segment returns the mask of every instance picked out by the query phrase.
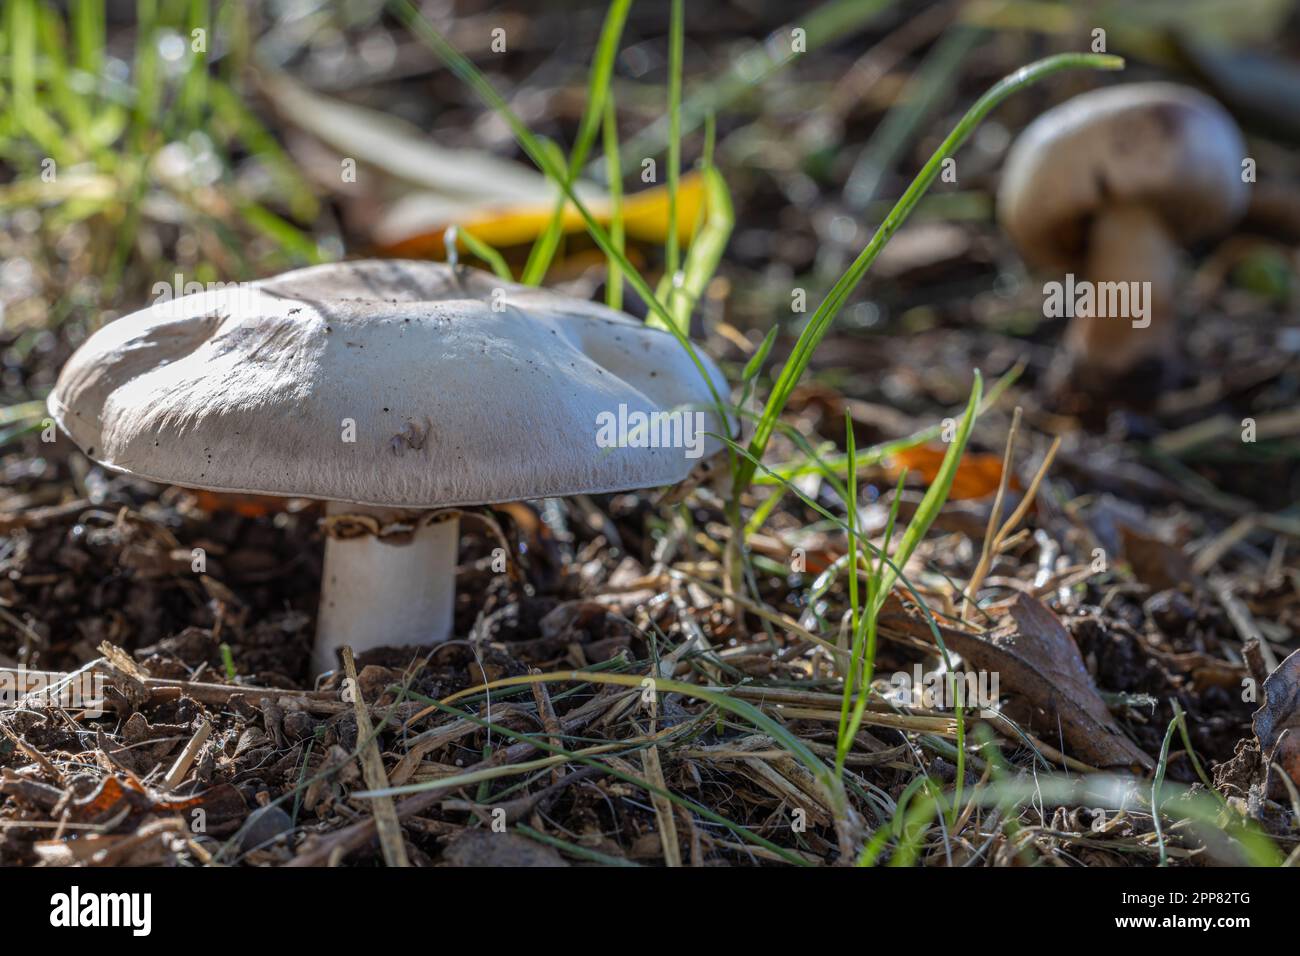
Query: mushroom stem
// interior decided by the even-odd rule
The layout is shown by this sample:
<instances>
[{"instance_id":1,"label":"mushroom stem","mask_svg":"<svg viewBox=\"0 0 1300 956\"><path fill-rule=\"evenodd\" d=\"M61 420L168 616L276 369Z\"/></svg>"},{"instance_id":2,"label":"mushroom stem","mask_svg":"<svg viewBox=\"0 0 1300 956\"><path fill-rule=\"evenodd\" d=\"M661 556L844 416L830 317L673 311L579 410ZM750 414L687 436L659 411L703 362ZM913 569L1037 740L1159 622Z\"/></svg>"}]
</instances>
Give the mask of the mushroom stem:
<instances>
[{"instance_id":1,"label":"mushroom stem","mask_svg":"<svg viewBox=\"0 0 1300 956\"><path fill-rule=\"evenodd\" d=\"M379 646L425 645L448 640L452 631L458 546L458 520L453 519L420 526L407 540L382 539L368 534L352 538L327 537L317 629L312 664L317 674L337 667L336 651L346 643L357 653ZM330 514L368 514L385 523L402 519L402 511L329 501L327 509Z\"/></svg>"},{"instance_id":2,"label":"mushroom stem","mask_svg":"<svg viewBox=\"0 0 1300 956\"><path fill-rule=\"evenodd\" d=\"M1171 357L1175 342L1171 311L1178 265L1178 247L1158 213L1145 204L1115 204L1098 209L1090 227L1086 278L1093 283L1094 305L1091 310L1077 312L1067 331L1067 348L1077 375L1102 383L1113 380L1132 370L1145 359L1165 359ZM1114 315L1102 305L1126 301L1129 315ZM1110 298L1113 289L1119 297Z\"/></svg>"}]
</instances>

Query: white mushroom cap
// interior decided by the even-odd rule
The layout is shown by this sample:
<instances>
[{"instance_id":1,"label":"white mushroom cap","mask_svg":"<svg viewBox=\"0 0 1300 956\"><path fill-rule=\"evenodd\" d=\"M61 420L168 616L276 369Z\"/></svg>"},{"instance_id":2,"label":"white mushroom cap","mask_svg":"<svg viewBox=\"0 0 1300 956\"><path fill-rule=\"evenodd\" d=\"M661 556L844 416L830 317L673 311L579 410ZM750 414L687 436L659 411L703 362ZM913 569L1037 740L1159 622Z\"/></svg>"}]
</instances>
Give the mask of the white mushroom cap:
<instances>
[{"instance_id":1,"label":"white mushroom cap","mask_svg":"<svg viewBox=\"0 0 1300 956\"><path fill-rule=\"evenodd\" d=\"M1194 89L1167 83L1116 85L1077 96L1042 114L1021 133L1008 155L998 197L998 217L1028 260L1043 267L1070 269L1084 259L1090 218L1105 205L1144 204L1158 213L1173 239L1189 242L1227 228L1243 213L1249 194L1240 174L1245 148L1237 125L1219 103Z\"/></svg>"},{"instance_id":2,"label":"white mushroom cap","mask_svg":"<svg viewBox=\"0 0 1300 956\"><path fill-rule=\"evenodd\" d=\"M47 403L54 418L88 456L105 466L161 482L206 489L316 498L396 508L433 508L661 486L683 481L696 463L722 445L704 434L693 458L681 447L597 447L597 423L602 413L680 411L694 425L697 411L706 413L703 431L726 434L703 376L673 336L596 304L502 281L488 274L432 262L371 260L317 266L252 284L165 301L113 322L90 337L66 364ZM726 398L726 381L706 355L698 354L720 397Z\"/></svg>"}]
</instances>

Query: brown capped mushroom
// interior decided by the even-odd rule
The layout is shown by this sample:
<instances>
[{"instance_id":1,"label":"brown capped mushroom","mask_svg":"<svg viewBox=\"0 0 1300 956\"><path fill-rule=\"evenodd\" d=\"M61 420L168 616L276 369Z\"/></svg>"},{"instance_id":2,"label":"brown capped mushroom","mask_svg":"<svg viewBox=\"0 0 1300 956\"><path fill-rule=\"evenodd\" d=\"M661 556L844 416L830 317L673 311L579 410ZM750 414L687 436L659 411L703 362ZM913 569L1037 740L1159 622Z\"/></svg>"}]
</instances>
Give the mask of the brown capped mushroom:
<instances>
[{"instance_id":1,"label":"brown capped mushroom","mask_svg":"<svg viewBox=\"0 0 1300 956\"><path fill-rule=\"evenodd\" d=\"M1042 114L1021 133L1009 153L998 196L998 218L1030 264L1062 275L1061 293L1070 318L1065 354L1072 383L1087 392L1103 389L1129 373L1166 363L1175 351L1174 305L1182 246L1228 229L1242 215L1248 199L1241 166L1246 153L1238 126L1217 102L1194 90L1165 82L1115 86L1080 95Z\"/></svg>"},{"instance_id":2,"label":"brown capped mushroom","mask_svg":"<svg viewBox=\"0 0 1300 956\"><path fill-rule=\"evenodd\" d=\"M725 396L725 380L707 356L698 354L710 383L674 337L603 306L438 263L375 260L316 266L252 284L161 302L99 329L70 358L47 402L54 418L88 456L106 467L160 482L203 489L322 499L328 502L327 539L314 663L329 669L339 646L421 645L444 640L451 634L458 532L456 507L676 484L722 444L705 433L723 433L713 395Z\"/></svg>"}]
</instances>

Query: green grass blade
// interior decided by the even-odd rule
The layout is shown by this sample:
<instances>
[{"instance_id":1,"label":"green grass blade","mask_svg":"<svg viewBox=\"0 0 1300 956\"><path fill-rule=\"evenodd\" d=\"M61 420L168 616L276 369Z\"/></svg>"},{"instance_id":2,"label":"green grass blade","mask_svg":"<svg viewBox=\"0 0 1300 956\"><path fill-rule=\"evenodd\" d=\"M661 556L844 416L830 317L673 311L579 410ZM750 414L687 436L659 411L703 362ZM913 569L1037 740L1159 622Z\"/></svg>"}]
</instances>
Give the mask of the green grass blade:
<instances>
[{"instance_id":1,"label":"green grass blade","mask_svg":"<svg viewBox=\"0 0 1300 956\"><path fill-rule=\"evenodd\" d=\"M886 562L888 539L880 553L881 569L875 577L867 614L860 626L865 629L862 692L858 698L846 739L850 741L855 737L864 715L869 696L869 688L874 669L877 618L901 572L934 521L946 500L977 417L982 395L982 377L976 369L974 383L966 411L954 440L950 445L936 475L901 538L898 548ZM958 704L959 742L964 742L964 733L960 732L965 708ZM935 628L937 642L950 669L947 649ZM856 578L856 551L851 551L851 575ZM846 750L838 756L837 769L841 769ZM849 455L851 462L856 457L850 447ZM860 643L855 630L855 650ZM964 757L959 751L959 763L964 765ZM893 522L891 517L888 530L892 534Z\"/></svg>"},{"instance_id":2,"label":"green grass blade","mask_svg":"<svg viewBox=\"0 0 1300 956\"><path fill-rule=\"evenodd\" d=\"M10 106L16 126L31 136L45 155L63 163L67 158L66 139L59 127L41 106L38 99L37 84L41 10L34 0L11 0L6 9L7 16L3 22L7 33L10 89Z\"/></svg>"},{"instance_id":3,"label":"green grass blade","mask_svg":"<svg viewBox=\"0 0 1300 956\"><path fill-rule=\"evenodd\" d=\"M725 180L715 166L707 166L703 172L707 213L705 223L699 234L691 244L679 282L674 282L668 300L673 319L682 334L689 334L691 313L716 273L735 223L734 207Z\"/></svg>"},{"instance_id":4,"label":"green grass blade","mask_svg":"<svg viewBox=\"0 0 1300 956\"><path fill-rule=\"evenodd\" d=\"M183 37L186 44L188 62L177 99L178 110L190 128L196 128L200 123L204 106L207 101L207 88L209 52L196 52L193 48L194 31L201 29L210 32L211 13L208 0L189 0L186 29Z\"/></svg>"},{"instance_id":5,"label":"green grass blade","mask_svg":"<svg viewBox=\"0 0 1300 956\"><path fill-rule=\"evenodd\" d=\"M763 485L777 484L829 468L837 474L843 472L847 466L847 455L827 456L824 461L814 461L811 455L803 461L794 461L772 466L766 474L756 475L753 483ZM905 437L873 446L858 453L857 467L878 464L897 452L939 439L944 425L940 422ZM1002 376L987 392L980 408L981 414L994 406L1009 387L1019 378L1024 366L1019 364Z\"/></svg>"},{"instance_id":6,"label":"green grass blade","mask_svg":"<svg viewBox=\"0 0 1300 956\"><path fill-rule=\"evenodd\" d=\"M710 80L686 98L680 111L679 123L682 134L692 132L705 122L708 115L719 112L774 75L799 56L793 49L793 30L802 29L809 53L829 42L847 40L884 10L895 5L898 0L831 0L773 31L766 43L745 52L734 59L726 73ZM632 164L642 157L658 154L670 140L669 124L670 116L663 116L624 143L622 156L625 163Z\"/></svg>"},{"instance_id":7,"label":"green grass blade","mask_svg":"<svg viewBox=\"0 0 1300 956\"><path fill-rule=\"evenodd\" d=\"M35 0L10 0L7 12L9 75L12 108L21 122L26 122L26 116L36 108L37 11Z\"/></svg>"},{"instance_id":8,"label":"green grass blade","mask_svg":"<svg viewBox=\"0 0 1300 956\"><path fill-rule=\"evenodd\" d=\"M749 382L756 378L767 358L776 340L779 330L777 326L773 326L765 336L759 347L746 363L742 373L742 381Z\"/></svg>"},{"instance_id":9,"label":"green grass blade","mask_svg":"<svg viewBox=\"0 0 1300 956\"><path fill-rule=\"evenodd\" d=\"M319 213L319 202L294 161L283 149L275 137L248 107L233 87L221 80L213 78L206 85L211 110L218 122L213 129L217 139L227 145L237 138L265 166L284 196L284 201L294 217L303 222L314 221Z\"/></svg>"},{"instance_id":10,"label":"green grass blade","mask_svg":"<svg viewBox=\"0 0 1300 956\"><path fill-rule=\"evenodd\" d=\"M880 561L894 568L895 580L901 582L916 605L921 612L930 632L941 652L946 655L947 651L935 617L924 598L888 555L880 550ZM808 508L821 516L847 534L848 528L846 522L840 520L818 502L807 495L796 486L787 482L779 486L784 490L794 494ZM818 581L829 577L834 569L842 570L847 564L847 554L835 562L818 577ZM738 456L749 461L747 449L733 441L727 440L735 449ZM766 468L760 463L755 463L758 468ZM816 584L813 591L817 592Z\"/></svg>"},{"instance_id":11,"label":"green grass blade","mask_svg":"<svg viewBox=\"0 0 1300 956\"><path fill-rule=\"evenodd\" d=\"M611 242L620 255L624 252L624 232L622 194L622 171L618 148L618 132L615 100L612 91L606 99L603 121L603 144L606 160L606 175L610 200L610 230ZM609 307L621 311L623 300L623 272L615 258L607 255L606 303Z\"/></svg>"},{"instance_id":12,"label":"green grass blade","mask_svg":"<svg viewBox=\"0 0 1300 956\"><path fill-rule=\"evenodd\" d=\"M750 444L752 458L761 459L772 433L774 424L810 362L813 353L842 307L893 234L899 229L922 196L939 174L944 160L957 151L986 115L1015 92L1064 70L1081 68L1120 69L1125 61L1111 55L1070 53L1052 56L1029 65L1002 79L976 101L936 150L854 262L834 286L806 326L773 389ZM747 487L756 470L750 463L742 463L737 470L733 493L738 494Z\"/></svg>"},{"instance_id":13,"label":"green grass blade","mask_svg":"<svg viewBox=\"0 0 1300 956\"><path fill-rule=\"evenodd\" d=\"M317 264L325 260L315 240L309 235L257 202L244 202L237 207L244 221L273 240L286 253L307 264Z\"/></svg>"},{"instance_id":14,"label":"green grass blade","mask_svg":"<svg viewBox=\"0 0 1300 956\"><path fill-rule=\"evenodd\" d=\"M1158 762L1151 788L1151 806L1155 835L1159 851L1159 865L1163 867L1168 865L1168 855L1164 832L1161 825L1162 791L1167 768L1171 741L1179 722L1176 715L1170 722L1163 740Z\"/></svg>"},{"instance_id":15,"label":"green grass blade","mask_svg":"<svg viewBox=\"0 0 1300 956\"><path fill-rule=\"evenodd\" d=\"M563 671L498 679L481 686L488 689L547 682L567 682L578 681L643 689L649 681L657 693L674 693L702 700L738 717L770 736L802 764L825 788L831 799L843 799L843 790L839 781L825 764L795 735L782 724L747 702L731 696L722 691L660 677L645 677L633 674L611 674L586 671ZM445 699L447 704L468 692L463 691Z\"/></svg>"},{"instance_id":16,"label":"green grass blade","mask_svg":"<svg viewBox=\"0 0 1300 956\"><path fill-rule=\"evenodd\" d=\"M668 191L668 220L665 250L665 269L668 280L675 288L680 256L678 230L678 192L680 180L681 152L681 91L684 41L684 0L671 0L668 76L668 110L669 126L667 179Z\"/></svg>"},{"instance_id":17,"label":"green grass blade","mask_svg":"<svg viewBox=\"0 0 1300 956\"><path fill-rule=\"evenodd\" d=\"M1215 788L1212 781L1206 773L1191 739L1186 715L1176 698L1170 698L1170 703L1174 713L1179 722L1180 735L1184 748L1196 774L1205 787L1207 792L1223 800L1222 796Z\"/></svg>"},{"instance_id":18,"label":"green grass blade","mask_svg":"<svg viewBox=\"0 0 1300 956\"><path fill-rule=\"evenodd\" d=\"M859 623L863 606L859 603L857 477L856 466L851 464L846 484L847 545L850 616L850 633L853 637L849 667L843 675L843 690L837 736L836 759L836 772L842 772L844 759L854 738L847 734L852 702L857 689L860 670ZM855 441L851 412L845 409L846 447L850 462L856 462Z\"/></svg>"},{"instance_id":19,"label":"green grass blade","mask_svg":"<svg viewBox=\"0 0 1300 956\"><path fill-rule=\"evenodd\" d=\"M135 40L135 58L133 72L133 80L136 92L136 99L133 117L133 132L138 154L149 153L145 141L158 126L162 95L162 84L157 43L158 0L137 0L137 26Z\"/></svg>"},{"instance_id":20,"label":"green grass blade","mask_svg":"<svg viewBox=\"0 0 1300 956\"><path fill-rule=\"evenodd\" d=\"M583 755L558 746L542 735L526 734L486 720L472 713L411 692L409 698L427 702L432 708L479 725L512 740L529 743L547 753L567 758L577 763L598 768L603 772L666 799L726 828L740 837L773 852L795 865L808 865L803 858L696 802L673 792L660 789L648 781L623 771L592 756ZM420 783L405 784L376 791L358 791L353 795L361 798L389 797L436 789L446 789L516 773L528 766L504 764ZM528 675L527 677L507 679L515 684L534 683L556 675ZM608 675L628 677L633 683L621 682L628 686L639 686L645 678L635 675ZM446 700L460 698L459 693ZM493 687L502 682L491 682Z\"/></svg>"},{"instance_id":21,"label":"green grass blade","mask_svg":"<svg viewBox=\"0 0 1300 956\"><path fill-rule=\"evenodd\" d=\"M465 83L506 122L521 147L538 169L559 185L583 220L592 239L603 252L617 262L628 282L648 306L662 321L688 355L709 390L719 415L726 421L725 406L711 377L690 340L677 329L670 314L648 283L622 251L614 246L609 235L574 191L561 164L557 163L537 137L533 135L479 70L447 41L419 12L409 0L389 0L390 6L402 22L443 61L454 74Z\"/></svg>"},{"instance_id":22,"label":"green grass blade","mask_svg":"<svg viewBox=\"0 0 1300 956\"><path fill-rule=\"evenodd\" d=\"M624 858L616 857L551 836L522 823L517 823L514 828L519 832L538 842L554 847L570 855L598 864L607 866L639 868L639 864Z\"/></svg>"},{"instance_id":23,"label":"green grass blade","mask_svg":"<svg viewBox=\"0 0 1300 956\"><path fill-rule=\"evenodd\" d=\"M463 244L470 253L487 263L498 277L508 282L514 282L512 274L506 261L500 252L462 227L454 226L448 229L448 235L445 244L448 248L449 256L457 241Z\"/></svg>"},{"instance_id":24,"label":"green grass blade","mask_svg":"<svg viewBox=\"0 0 1300 956\"><path fill-rule=\"evenodd\" d=\"M982 377L977 369L967 408L954 439L950 444L934 480L930 485L902 537L893 558L895 567L905 566L915 549L929 529L946 500L968 442L978 411L982 394ZM884 596L892 587L898 572L890 566L882 574L882 595L876 599L883 606Z\"/></svg>"},{"instance_id":25,"label":"green grass blade","mask_svg":"<svg viewBox=\"0 0 1300 956\"><path fill-rule=\"evenodd\" d=\"M618 48L632 0L614 0L607 12L589 75L586 103L575 143L568 162L567 183L573 185L601 128ZM558 197L548 226L534 244L522 274L522 284L538 285L543 281L557 250L562 234L566 196L562 193Z\"/></svg>"},{"instance_id":26,"label":"green grass blade","mask_svg":"<svg viewBox=\"0 0 1300 956\"><path fill-rule=\"evenodd\" d=\"M103 67L103 52L106 46L105 17L105 0L74 0L72 7L72 28L77 65L79 69L96 78L101 75Z\"/></svg>"},{"instance_id":27,"label":"green grass blade","mask_svg":"<svg viewBox=\"0 0 1300 956\"><path fill-rule=\"evenodd\" d=\"M961 69L973 51L987 35L987 30L959 22L946 31L908 82L903 94L901 103L890 109L870 138L845 185L844 196L850 208L861 211L874 199L881 182L916 136L927 116L949 95L957 83Z\"/></svg>"},{"instance_id":28,"label":"green grass blade","mask_svg":"<svg viewBox=\"0 0 1300 956\"><path fill-rule=\"evenodd\" d=\"M71 81L72 70L68 60L69 40L62 15L54 9L42 5L39 9L38 20L39 49L44 62L44 75L47 80L48 97L57 113L63 120L66 127L76 133L78 139L84 139L84 131L91 125L91 111L88 103L75 89Z\"/></svg>"}]
</instances>

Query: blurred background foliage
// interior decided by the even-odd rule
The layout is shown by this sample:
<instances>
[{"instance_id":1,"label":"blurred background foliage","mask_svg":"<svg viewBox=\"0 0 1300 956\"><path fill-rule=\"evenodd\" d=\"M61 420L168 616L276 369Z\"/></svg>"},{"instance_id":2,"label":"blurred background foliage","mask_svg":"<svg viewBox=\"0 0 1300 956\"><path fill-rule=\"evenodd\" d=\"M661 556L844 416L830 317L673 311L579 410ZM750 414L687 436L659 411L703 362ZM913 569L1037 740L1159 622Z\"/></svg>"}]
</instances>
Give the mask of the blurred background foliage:
<instances>
[{"instance_id":1,"label":"blurred background foliage","mask_svg":"<svg viewBox=\"0 0 1300 956\"><path fill-rule=\"evenodd\" d=\"M444 227L467 224L503 249L518 274L527 245L548 220L554 192L523 158L501 118L480 106L381 0L138 0L7 0L0 25L0 398L10 425L35 408L63 358L88 330L146 303L156 285L239 280L359 253L441 256ZM979 92L1009 69L1051 52L1105 48L1131 62L1122 77L1070 74L1007 103L963 151L958 184L937 184L839 322L847 333L919 332L946 321L983 324L1031 338L1041 320L1020 266L992 223L992 196L1001 159L1015 131L1052 103L1100 83L1167 77L1210 87L1245 124L1270 205L1258 213L1296 232L1300 78L1295 62L1297 10L1292 0L1147 0L1141 3L1060 3L1035 0L829 0L821 4L730 0L691 6L687 14L680 146L687 171L711 148L733 198L736 222L720 273L709 283L699 310L741 361L776 321L794 334L805 317L790 309L791 286L804 287L814 303L852 259L921 162ZM419 10L485 73L529 127L567 152L579 133L590 65L607 5L425 0ZM660 168L652 185L642 181L647 160L664 165L670 138L666 111L668 2L642 0L631 7L611 81L633 262L655 273L667 227ZM1225 268L1242 293L1288 309L1296 263L1287 241L1251 242ZM604 260L572 222L549 278L595 294L604 280ZM607 201L609 165L598 140L581 168L579 191ZM678 224L686 243L699 225L703 186L687 173ZM806 53L790 53L794 30L803 30ZM946 400L959 401L969 383L953 383Z\"/></svg>"}]
</instances>

